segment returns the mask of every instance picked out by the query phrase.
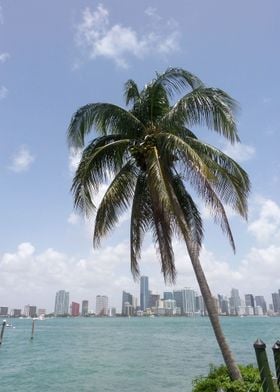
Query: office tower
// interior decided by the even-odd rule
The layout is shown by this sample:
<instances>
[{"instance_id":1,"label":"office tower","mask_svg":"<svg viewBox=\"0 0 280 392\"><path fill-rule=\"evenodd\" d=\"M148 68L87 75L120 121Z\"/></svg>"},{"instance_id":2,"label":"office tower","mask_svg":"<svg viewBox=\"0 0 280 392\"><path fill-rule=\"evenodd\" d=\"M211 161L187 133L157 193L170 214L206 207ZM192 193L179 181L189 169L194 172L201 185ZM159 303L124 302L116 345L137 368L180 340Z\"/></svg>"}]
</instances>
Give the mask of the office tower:
<instances>
[{"instance_id":1,"label":"office tower","mask_svg":"<svg viewBox=\"0 0 280 392\"><path fill-rule=\"evenodd\" d=\"M96 298L96 315L99 316L107 316L108 314L108 298L107 296L97 295Z\"/></svg>"},{"instance_id":2,"label":"office tower","mask_svg":"<svg viewBox=\"0 0 280 392\"><path fill-rule=\"evenodd\" d=\"M11 314L12 317L21 317L21 309L12 309Z\"/></svg>"},{"instance_id":3,"label":"office tower","mask_svg":"<svg viewBox=\"0 0 280 392\"><path fill-rule=\"evenodd\" d=\"M128 306L134 307L133 306L133 298L132 294L131 294L127 292L123 291L122 294L122 315L129 315L127 310Z\"/></svg>"},{"instance_id":4,"label":"office tower","mask_svg":"<svg viewBox=\"0 0 280 392\"><path fill-rule=\"evenodd\" d=\"M259 306L261 307L264 315L267 314L267 305L265 300L263 296L255 296L255 301L256 307Z\"/></svg>"},{"instance_id":5,"label":"office tower","mask_svg":"<svg viewBox=\"0 0 280 392\"><path fill-rule=\"evenodd\" d=\"M238 308L241 306L241 300L239 294L239 290L234 288L232 288L231 293L231 297L229 298L230 310L230 314L233 315L237 315Z\"/></svg>"},{"instance_id":6,"label":"office tower","mask_svg":"<svg viewBox=\"0 0 280 392\"><path fill-rule=\"evenodd\" d=\"M29 305L25 305L24 310L24 315L27 317L35 317L37 316L36 311L37 310L36 306L31 306L28 304Z\"/></svg>"},{"instance_id":7,"label":"office tower","mask_svg":"<svg viewBox=\"0 0 280 392\"><path fill-rule=\"evenodd\" d=\"M0 316L7 316L8 314L8 307L0 307Z\"/></svg>"},{"instance_id":8,"label":"office tower","mask_svg":"<svg viewBox=\"0 0 280 392\"><path fill-rule=\"evenodd\" d=\"M88 316L88 300L83 300L82 303L82 315L83 317Z\"/></svg>"},{"instance_id":9,"label":"office tower","mask_svg":"<svg viewBox=\"0 0 280 392\"><path fill-rule=\"evenodd\" d=\"M174 290L173 292L174 300L176 301L176 305L180 310L181 314L183 314L183 295L182 290Z\"/></svg>"},{"instance_id":10,"label":"office tower","mask_svg":"<svg viewBox=\"0 0 280 392\"><path fill-rule=\"evenodd\" d=\"M75 302L72 302L71 305L71 316L75 317L79 316L80 312L80 304Z\"/></svg>"},{"instance_id":11,"label":"office tower","mask_svg":"<svg viewBox=\"0 0 280 392\"><path fill-rule=\"evenodd\" d=\"M255 305L254 296L251 294L245 294L245 306L249 306L253 308L255 307Z\"/></svg>"},{"instance_id":12,"label":"office tower","mask_svg":"<svg viewBox=\"0 0 280 392\"><path fill-rule=\"evenodd\" d=\"M158 300L160 299L160 295L158 294L153 294L150 292L149 298L149 302L148 306L149 308L156 307L157 305Z\"/></svg>"},{"instance_id":13,"label":"office tower","mask_svg":"<svg viewBox=\"0 0 280 392\"><path fill-rule=\"evenodd\" d=\"M149 286L148 277L146 276L141 276L140 281L140 309L144 312L147 307L148 309L149 303Z\"/></svg>"},{"instance_id":14,"label":"office tower","mask_svg":"<svg viewBox=\"0 0 280 392\"><path fill-rule=\"evenodd\" d=\"M55 304L54 314L60 316L67 315L69 311L69 292L64 291L66 290L61 290L56 293Z\"/></svg>"},{"instance_id":15,"label":"office tower","mask_svg":"<svg viewBox=\"0 0 280 392\"><path fill-rule=\"evenodd\" d=\"M279 293L272 293L273 309L275 313L279 313L280 311L280 297Z\"/></svg>"},{"instance_id":16,"label":"office tower","mask_svg":"<svg viewBox=\"0 0 280 392\"><path fill-rule=\"evenodd\" d=\"M195 312L195 291L189 288L185 288L182 290L183 300L183 313L187 315L193 316Z\"/></svg>"},{"instance_id":17,"label":"office tower","mask_svg":"<svg viewBox=\"0 0 280 392\"><path fill-rule=\"evenodd\" d=\"M174 298L173 292L164 292L163 295L163 299L166 300L173 300Z\"/></svg>"},{"instance_id":18,"label":"office tower","mask_svg":"<svg viewBox=\"0 0 280 392\"><path fill-rule=\"evenodd\" d=\"M203 316L207 315L207 311L205 305L202 295L195 295L195 312L200 313L201 316Z\"/></svg>"}]
</instances>

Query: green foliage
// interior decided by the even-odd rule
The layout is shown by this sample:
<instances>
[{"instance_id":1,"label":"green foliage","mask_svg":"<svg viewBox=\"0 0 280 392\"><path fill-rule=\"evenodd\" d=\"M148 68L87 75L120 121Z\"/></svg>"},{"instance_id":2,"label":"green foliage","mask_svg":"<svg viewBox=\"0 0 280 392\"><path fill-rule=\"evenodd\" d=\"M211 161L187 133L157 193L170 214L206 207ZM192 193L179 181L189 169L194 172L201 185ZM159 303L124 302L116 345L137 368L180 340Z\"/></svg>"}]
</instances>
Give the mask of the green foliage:
<instances>
[{"instance_id":1,"label":"green foliage","mask_svg":"<svg viewBox=\"0 0 280 392\"><path fill-rule=\"evenodd\" d=\"M216 392L222 390L225 392L258 392L262 391L261 385L261 381L258 369L253 367L252 365L245 366L239 365L243 380L239 380L233 381L231 380L226 366L215 367L213 366L210 367L210 371L207 377L199 377L193 381L194 389L193 387L193 392Z\"/></svg>"}]
</instances>

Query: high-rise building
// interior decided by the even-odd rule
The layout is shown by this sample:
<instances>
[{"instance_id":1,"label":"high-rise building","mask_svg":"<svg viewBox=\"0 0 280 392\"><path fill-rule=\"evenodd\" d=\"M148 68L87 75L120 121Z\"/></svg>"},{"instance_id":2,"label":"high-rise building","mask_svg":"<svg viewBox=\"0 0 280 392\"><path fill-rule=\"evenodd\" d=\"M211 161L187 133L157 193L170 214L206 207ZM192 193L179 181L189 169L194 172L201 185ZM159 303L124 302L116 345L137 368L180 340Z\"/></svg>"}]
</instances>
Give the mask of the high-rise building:
<instances>
[{"instance_id":1,"label":"high-rise building","mask_svg":"<svg viewBox=\"0 0 280 392\"><path fill-rule=\"evenodd\" d=\"M133 308L133 298L132 294L131 294L127 292L123 291L122 294L122 315L130 315L130 312L128 312L128 306L130 309Z\"/></svg>"},{"instance_id":2,"label":"high-rise building","mask_svg":"<svg viewBox=\"0 0 280 392\"><path fill-rule=\"evenodd\" d=\"M89 304L88 300L83 300L82 303L82 315L83 317L88 316L88 302Z\"/></svg>"},{"instance_id":3,"label":"high-rise building","mask_svg":"<svg viewBox=\"0 0 280 392\"><path fill-rule=\"evenodd\" d=\"M8 307L0 307L0 316L7 316L8 314Z\"/></svg>"},{"instance_id":4,"label":"high-rise building","mask_svg":"<svg viewBox=\"0 0 280 392\"><path fill-rule=\"evenodd\" d=\"M265 300L263 296L255 296L255 301L256 307L259 306L261 307L264 315L267 314L267 305Z\"/></svg>"},{"instance_id":5,"label":"high-rise building","mask_svg":"<svg viewBox=\"0 0 280 392\"><path fill-rule=\"evenodd\" d=\"M140 281L140 307L142 311L145 311L146 307L147 309L149 305L149 284L148 277L146 276L141 276Z\"/></svg>"},{"instance_id":6,"label":"high-rise building","mask_svg":"<svg viewBox=\"0 0 280 392\"><path fill-rule=\"evenodd\" d=\"M37 316L37 308L36 306L32 306L28 304L29 305L25 305L24 310L24 315L27 317L32 317L32 318Z\"/></svg>"},{"instance_id":7,"label":"high-rise building","mask_svg":"<svg viewBox=\"0 0 280 392\"><path fill-rule=\"evenodd\" d=\"M180 310L181 312L179 313L183 314L183 295L182 290L174 290L173 292L174 300L176 301L176 305Z\"/></svg>"},{"instance_id":8,"label":"high-rise building","mask_svg":"<svg viewBox=\"0 0 280 392\"><path fill-rule=\"evenodd\" d=\"M66 292L65 290L61 290L56 293L55 304L54 314L60 316L67 315L69 311L69 292Z\"/></svg>"},{"instance_id":9,"label":"high-rise building","mask_svg":"<svg viewBox=\"0 0 280 392\"><path fill-rule=\"evenodd\" d=\"M160 298L160 295L158 294L152 294L150 291L149 298L149 302L148 307L150 308L155 307L157 306L157 302Z\"/></svg>"},{"instance_id":10,"label":"high-rise building","mask_svg":"<svg viewBox=\"0 0 280 392\"><path fill-rule=\"evenodd\" d=\"M71 305L71 316L75 317L79 316L80 312L80 304L75 302L72 302Z\"/></svg>"},{"instance_id":11,"label":"high-rise building","mask_svg":"<svg viewBox=\"0 0 280 392\"><path fill-rule=\"evenodd\" d=\"M241 305L241 300L239 294L239 290L234 288L232 288L231 293L231 297L229 298L230 312L231 315L237 315L238 311L238 309Z\"/></svg>"},{"instance_id":12,"label":"high-rise building","mask_svg":"<svg viewBox=\"0 0 280 392\"><path fill-rule=\"evenodd\" d=\"M253 308L255 307L255 305L254 296L251 294L245 294L245 306L249 306Z\"/></svg>"},{"instance_id":13,"label":"high-rise building","mask_svg":"<svg viewBox=\"0 0 280 392\"><path fill-rule=\"evenodd\" d=\"M96 315L99 316L107 316L108 314L108 298L107 296L97 295L96 298Z\"/></svg>"},{"instance_id":14,"label":"high-rise building","mask_svg":"<svg viewBox=\"0 0 280 392\"><path fill-rule=\"evenodd\" d=\"M173 300L174 298L173 292L164 292L163 295L163 299L166 300Z\"/></svg>"},{"instance_id":15,"label":"high-rise building","mask_svg":"<svg viewBox=\"0 0 280 392\"><path fill-rule=\"evenodd\" d=\"M280 297L279 293L272 293L273 309L275 313L279 313L280 311Z\"/></svg>"},{"instance_id":16,"label":"high-rise building","mask_svg":"<svg viewBox=\"0 0 280 392\"><path fill-rule=\"evenodd\" d=\"M193 316L195 312L195 291L189 288L185 288L182 290L183 300L183 314Z\"/></svg>"},{"instance_id":17,"label":"high-rise building","mask_svg":"<svg viewBox=\"0 0 280 392\"><path fill-rule=\"evenodd\" d=\"M21 317L21 309L12 309L11 314L12 317Z\"/></svg>"}]
</instances>

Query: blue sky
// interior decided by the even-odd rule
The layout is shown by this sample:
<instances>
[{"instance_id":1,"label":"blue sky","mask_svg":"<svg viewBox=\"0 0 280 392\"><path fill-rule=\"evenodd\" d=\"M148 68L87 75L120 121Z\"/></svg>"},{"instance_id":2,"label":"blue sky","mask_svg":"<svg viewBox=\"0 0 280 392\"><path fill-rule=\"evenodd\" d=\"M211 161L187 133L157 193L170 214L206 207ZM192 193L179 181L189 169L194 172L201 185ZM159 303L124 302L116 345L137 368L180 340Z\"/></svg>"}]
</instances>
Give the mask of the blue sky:
<instances>
[{"instance_id":1,"label":"blue sky","mask_svg":"<svg viewBox=\"0 0 280 392\"><path fill-rule=\"evenodd\" d=\"M249 221L244 223L229 210L230 220L237 245L237 254L233 255L220 230L212 225L208 212L202 208L206 232L202 261L213 292L229 294L231 287L238 287L243 295L249 291L256 295L265 295L270 302L270 293L280 288L279 264L280 260L280 202L279 198L280 168L279 156L280 106L278 94L280 61L279 48L280 29L278 19L280 8L278 0L255 0L228 2L221 0L179 1L104 1L72 0L40 2L36 0L16 1L1 0L0 5L0 133L1 218L0 255L0 306L21 307L28 303L53 311L54 295L58 289L70 290L71 300L88 299L94 309L96 294L108 294L111 305L119 307L122 289L138 294L138 286L133 280L129 272L128 231L128 215L124 215L116 231L106 240L98 251L93 251L91 243L91 224L74 213L70 189L76 158L67 147L66 132L71 116L76 109L89 102L112 102L124 106L122 97L124 82L131 77L141 86L170 66L182 67L194 73L210 86L222 88L239 101L241 108L238 118L238 126L242 144L233 147L209 131L200 131L201 138L216 145L239 161L249 173L252 184L249 206ZM153 246L147 241L143 250L142 273L150 276L151 289L162 293L164 285ZM175 243L178 273L177 287L197 287L183 244Z\"/></svg>"}]
</instances>

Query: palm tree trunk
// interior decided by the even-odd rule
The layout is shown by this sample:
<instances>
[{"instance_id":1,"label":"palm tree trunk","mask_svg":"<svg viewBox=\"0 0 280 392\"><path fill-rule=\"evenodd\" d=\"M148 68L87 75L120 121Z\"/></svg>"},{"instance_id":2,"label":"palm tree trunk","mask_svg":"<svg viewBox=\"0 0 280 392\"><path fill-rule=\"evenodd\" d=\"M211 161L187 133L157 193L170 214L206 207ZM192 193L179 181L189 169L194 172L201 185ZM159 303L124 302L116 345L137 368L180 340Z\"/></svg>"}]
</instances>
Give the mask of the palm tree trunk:
<instances>
[{"instance_id":1,"label":"palm tree trunk","mask_svg":"<svg viewBox=\"0 0 280 392\"><path fill-rule=\"evenodd\" d=\"M227 342L223 333L220 323L218 314L218 310L213 297L210 290L203 270L200 263L199 258L193 250L189 240L185 239L188 250L192 264L201 292L208 314L213 329L225 363L228 369L230 376L232 380L238 380L242 379L242 376Z\"/></svg>"}]
</instances>

